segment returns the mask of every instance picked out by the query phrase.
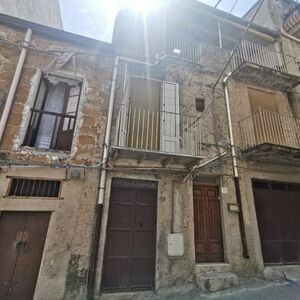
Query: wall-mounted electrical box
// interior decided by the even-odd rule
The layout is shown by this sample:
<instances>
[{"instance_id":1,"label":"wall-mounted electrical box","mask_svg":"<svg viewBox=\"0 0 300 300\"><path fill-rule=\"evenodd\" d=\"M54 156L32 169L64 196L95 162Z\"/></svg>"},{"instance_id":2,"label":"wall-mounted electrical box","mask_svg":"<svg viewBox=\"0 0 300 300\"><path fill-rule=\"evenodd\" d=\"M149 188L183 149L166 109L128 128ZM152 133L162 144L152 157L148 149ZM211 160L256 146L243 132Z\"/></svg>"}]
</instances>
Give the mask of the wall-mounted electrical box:
<instances>
[{"instance_id":1,"label":"wall-mounted electrical box","mask_svg":"<svg viewBox=\"0 0 300 300\"><path fill-rule=\"evenodd\" d=\"M184 247L183 238L183 234L179 233L168 234L168 256L176 257L179 256L183 256L184 254Z\"/></svg>"}]
</instances>

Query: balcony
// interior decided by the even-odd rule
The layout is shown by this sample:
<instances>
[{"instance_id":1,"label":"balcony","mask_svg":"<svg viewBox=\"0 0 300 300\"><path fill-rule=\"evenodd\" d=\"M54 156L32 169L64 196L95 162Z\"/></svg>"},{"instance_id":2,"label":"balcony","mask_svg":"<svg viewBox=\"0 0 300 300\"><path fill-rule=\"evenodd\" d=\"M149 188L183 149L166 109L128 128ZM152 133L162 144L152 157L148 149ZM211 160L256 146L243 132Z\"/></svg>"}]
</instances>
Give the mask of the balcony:
<instances>
[{"instance_id":1,"label":"balcony","mask_svg":"<svg viewBox=\"0 0 300 300\"><path fill-rule=\"evenodd\" d=\"M177 164L190 165L194 163L198 163L203 157L201 155L201 121L199 117L195 117L163 111L154 110L138 107L121 105L117 120L115 145L113 148L113 157L137 159L139 164L145 160L160 162L164 166L171 164Z\"/></svg>"},{"instance_id":2,"label":"balcony","mask_svg":"<svg viewBox=\"0 0 300 300\"><path fill-rule=\"evenodd\" d=\"M276 161L286 163L299 164L300 154L300 119L296 119L288 116L284 116L274 112L264 110L260 110L239 122L242 141L242 151L245 156L265 161Z\"/></svg>"},{"instance_id":3,"label":"balcony","mask_svg":"<svg viewBox=\"0 0 300 300\"><path fill-rule=\"evenodd\" d=\"M295 57L284 54L267 47L263 46L245 40L244 39L237 49L232 59L231 65L233 76L239 80L254 83L263 86L278 89L284 91L288 91L297 86L300 82L300 76L299 65Z\"/></svg>"},{"instance_id":4,"label":"balcony","mask_svg":"<svg viewBox=\"0 0 300 300\"><path fill-rule=\"evenodd\" d=\"M165 40L164 49L164 54L168 56L169 57L176 59L180 58L182 60L192 63L196 63L201 64L202 52L204 45L204 44L198 41L190 39L185 39L179 38L175 36L167 36Z\"/></svg>"}]
</instances>

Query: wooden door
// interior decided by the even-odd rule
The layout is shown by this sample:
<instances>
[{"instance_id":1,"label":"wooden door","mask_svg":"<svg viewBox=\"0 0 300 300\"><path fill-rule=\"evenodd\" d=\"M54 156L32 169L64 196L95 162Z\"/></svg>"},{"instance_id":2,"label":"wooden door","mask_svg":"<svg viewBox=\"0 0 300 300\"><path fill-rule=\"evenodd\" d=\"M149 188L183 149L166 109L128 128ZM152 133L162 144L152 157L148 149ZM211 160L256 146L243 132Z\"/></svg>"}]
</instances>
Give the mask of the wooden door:
<instances>
[{"instance_id":1,"label":"wooden door","mask_svg":"<svg viewBox=\"0 0 300 300\"><path fill-rule=\"evenodd\" d=\"M50 217L50 213L46 212L2 212L0 216L0 300L28 300L33 299L34 292L37 279L49 222Z\"/></svg>"},{"instance_id":2,"label":"wooden door","mask_svg":"<svg viewBox=\"0 0 300 300\"><path fill-rule=\"evenodd\" d=\"M300 262L300 217L300 185L287 183L263 181L259 180L253 180L253 191L255 203L258 226L260 235L263 259L266 265L299 264Z\"/></svg>"},{"instance_id":3,"label":"wooden door","mask_svg":"<svg viewBox=\"0 0 300 300\"><path fill-rule=\"evenodd\" d=\"M224 260L221 219L220 208L220 200L218 194L218 187L214 186L205 186L194 184L193 190L194 208L195 243L196 263L213 262L223 262Z\"/></svg>"},{"instance_id":4,"label":"wooden door","mask_svg":"<svg viewBox=\"0 0 300 300\"><path fill-rule=\"evenodd\" d=\"M110 202L109 216L103 269L102 286L102 291L132 290L141 289L145 290L154 288L155 268L156 230L156 204L157 192L156 183L145 181L136 181L120 179L113 180Z\"/></svg>"}]
</instances>

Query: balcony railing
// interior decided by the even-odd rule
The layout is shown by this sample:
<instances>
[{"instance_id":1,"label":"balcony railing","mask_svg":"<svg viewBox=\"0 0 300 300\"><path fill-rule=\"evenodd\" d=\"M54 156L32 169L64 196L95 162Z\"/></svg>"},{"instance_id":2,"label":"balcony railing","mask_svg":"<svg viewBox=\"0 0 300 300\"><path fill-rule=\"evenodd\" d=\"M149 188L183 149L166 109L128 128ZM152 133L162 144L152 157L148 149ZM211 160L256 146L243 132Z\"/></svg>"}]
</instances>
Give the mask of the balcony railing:
<instances>
[{"instance_id":1,"label":"balcony railing","mask_svg":"<svg viewBox=\"0 0 300 300\"><path fill-rule=\"evenodd\" d=\"M25 140L23 145L38 148L45 149L49 149L62 150L69 151L71 148L76 119L76 113L65 114L35 109L32 109L26 136Z\"/></svg>"},{"instance_id":2,"label":"balcony railing","mask_svg":"<svg viewBox=\"0 0 300 300\"><path fill-rule=\"evenodd\" d=\"M247 62L251 63L271 69L292 75L300 76L299 66L297 62L295 57L291 56L267 47L244 40L243 40L237 49L232 59L232 71L238 68L242 63Z\"/></svg>"},{"instance_id":3,"label":"balcony railing","mask_svg":"<svg viewBox=\"0 0 300 300\"><path fill-rule=\"evenodd\" d=\"M202 51L204 44L198 41L190 39L184 39L173 36L167 36L165 40L165 45L164 54L168 55L169 56L179 58L186 61L196 63L201 63Z\"/></svg>"},{"instance_id":4,"label":"balcony railing","mask_svg":"<svg viewBox=\"0 0 300 300\"><path fill-rule=\"evenodd\" d=\"M201 157L201 121L199 117L195 117L163 111L153 110L146 108L122 105L119 112L116 131L116 146L125 148L155 152L160 152L172 154L187 155L197 157Z\"/></svg>"},{"instance_id":5,"label":"balcony railing","mask_svg":"<svg viewBox=\"0 0 300 300\"><path fill-rule=\"evenodd\" d=\"M296 119L288 116L284 116L274 112L264 110L260 110L255 113L241 121L240 122L240 126L243 148L246 149L265 143L283 146L300 149L300 119Z\"/></svg>"}]
</instances>

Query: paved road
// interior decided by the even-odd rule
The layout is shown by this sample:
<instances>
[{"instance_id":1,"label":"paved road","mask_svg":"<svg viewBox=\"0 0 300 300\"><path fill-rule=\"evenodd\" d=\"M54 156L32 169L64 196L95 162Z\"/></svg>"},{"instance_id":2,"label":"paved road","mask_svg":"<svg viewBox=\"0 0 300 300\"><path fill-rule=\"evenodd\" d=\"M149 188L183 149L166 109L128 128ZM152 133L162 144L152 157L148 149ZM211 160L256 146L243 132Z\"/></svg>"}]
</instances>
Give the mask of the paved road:
<instances>
[{"instance_id":1,"label":"paved road","mask_svg":"<svg viewBox=\"0 0 300 300\"><path fill-rule=\"evenodd\" d=\"M244 285L239 288L215 293L208 295L202 293L195 289L185 293L181 293L174 295L170 295L162 297L155 297L152 299L167 300L197 300L195 299L204 300L300 300L300 285L288 285L284 283L279 283L277 284L263 282L259 284L256 283L252 286L250 282L250 286Z\"/></svg>"},{"instance_id":2,"label":"paved road","mask_svg":"<svg viewBox=\"0 0 300 300\"><path fill-rule=\"evenodd\" d=\"M240 286L237 288L225 290L209 294L204 294L198 289L194 288L187 291L175 292L171 293L170 291L167 293L159 295L155 295L151 292L139 293L110 294L106 295L104 294L98 299L109 300L300 300L300 283L288 285L284 282L273 283L258 279L240 279Z\"/></svg>"}]
</instances>

